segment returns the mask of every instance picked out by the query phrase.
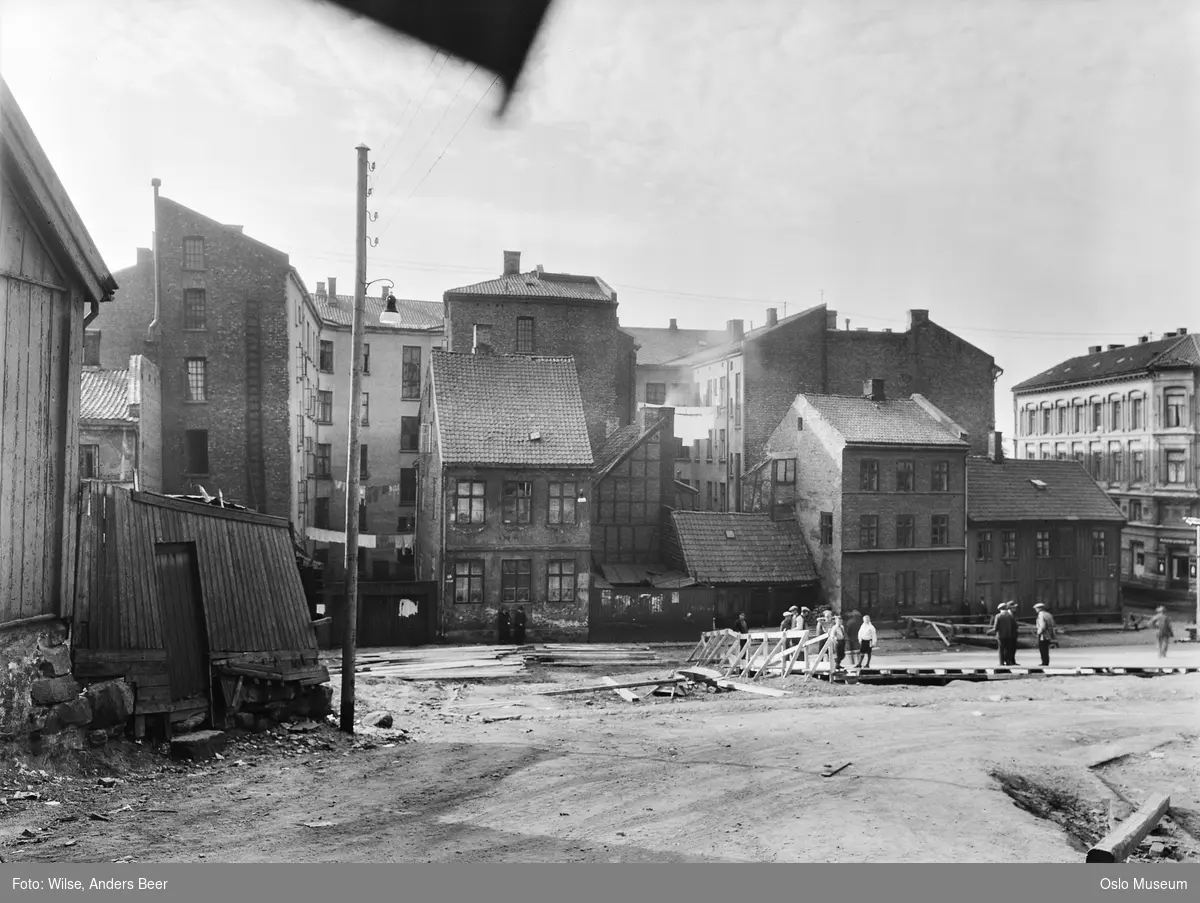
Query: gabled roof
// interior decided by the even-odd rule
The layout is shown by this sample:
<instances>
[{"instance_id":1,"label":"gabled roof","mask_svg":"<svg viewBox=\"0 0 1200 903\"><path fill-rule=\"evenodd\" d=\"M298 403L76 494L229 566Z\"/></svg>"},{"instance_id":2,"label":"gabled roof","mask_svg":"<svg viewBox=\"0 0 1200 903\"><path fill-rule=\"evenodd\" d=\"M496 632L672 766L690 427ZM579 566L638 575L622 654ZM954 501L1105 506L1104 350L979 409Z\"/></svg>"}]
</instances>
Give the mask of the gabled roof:
<instances>
[{"instance_id":1,"label":"gabled roof","mask_svg":"<svg viewBox=\"0 0 1200 903\"><path fill-rule=\"evenodd\" d=\"M590 467L593 461L576 368L572 357L543 357L519 355L463 354L434 349L431 353L430 375L442 461L449 464L573 466Z\"/></svg>"},{"instance_id":2,"label":"gabled roof","mask_svg":"<svg viewBox=\"0 0 1200 903\"><path fill-rule=\"evenodd\" d=\"M288 265L289 257L287 253L245 233L243 226L226 224L166 196L160 194L158 198L159 203L169 212L173 208L195 218L206 221L212 229L225 231L229 236L237 236L232 240L241 240L252 244L268 252L278 258L275 262L284 265Z\"/></svg>"},{"instance_id":3,"label":"gabled roof","mask_svg":"<svg viewBox=\"0 0 1200 903\"><path fill-rule=\"evenodd\" d=\"M688 366L723 357L740 349L748 342L756 341L762 337L796 321L810 316L819 311L823 320L825 316L826 305L822 304L778 320L774 325L758 327L745 332L742 339L736 340L729 339L727 332L722 334L723 340L711 347L693 351L684 357L672 362L682 366Z\"/></svg>"},{"instance_id":4,"label":"gabled roof","mask_svg":"<svg viewBox=\"0 0 1200 903\"><path fill-rule=\"evenodd\" d=\"M664 421L656 420L643 429L641 424L637 422L621 427L607 437L596 459L593 480L600 480L626 456L653 433L663 427Z\"/></svg>"},{"instance_id":5,"label":"gabled roof","mask_svg":"<svg viewBox=\"0 0 1200 903\"><path fill-rule=\"evenodd\" d=\"M1196 335L1187 335L1127 346L1122 348L1075 357L1054 366L1014 386L1013 392L1018 393L1076 383L1084 383L1146 372L1160 366L1200 365L1200 346Z\"/></svg>"},{"instance_id":6,"label":"gabled roof","mask_svg":"<svg viewBox=\"0 0 1200 903\"><path fill-rule=\"evenodd\" d=\"M638 366L656 366L670 362L689 354L722 345L730 339L726 330L714 330L638 327L622 327L624 331L632 336L638 344L637 359Z\"/></svg>"},{"instance_id":7,"label":"gabled roof","mask_svg":"<svg viewBox=\"0 0 1200 903\"><path fill-rule=\"evenodd\" d=\"M364 308L364 323L373 329L387 329L429 331L444 329L444 308L442 303L417 300L397 299L396 306L402 322L397 326L380 323L380 317L386 308L386 300L378 296L366 296ZM352 326L355 301L354 296L340 294L335 297L324 293L311 293L310 297L322 321L330 325Z\"/></svg>"},{"instance_id":8,"label":"gabled roof","mask_svg":"<svg viewBox=\"0 0 1200 903\"><path fill-rule=\"evenodd\" d=\"M597 277L534 271L516 274L448 290L446 294L497 296L531 299L556 299L585 300L601 302L615 302L616 294L605 282Z\"/></svg>"},{"instance_id":9,"label":"gabled roof","mask_svg":"<svg viewBox=\"0 0 1200 903\"><path fill-rule=\"evenodd\" d=\"M817 581L818 577L809 552L802 538L799 526L793 521L773 521L766 515L743 513L675 510L671 512L672 524L689 576L701 583L728 584L804 583Z\"/></svg>"},{"instance_id":10,"label":"gabled roof","mask_svg":"<svg viewBox=\"0 0 1200 903\"><path fill-rule=\"evenodd\" d=\"M1096 483L1080 463L1073 460L1006 460L998 464L987 458L969 456L967 464L968 519L978 523L1013 521L1103 521L1124 522L1125 518L1118 506Z\"/></svg>"},{"instance_id":11,"label":"gabled roof","mask_svg":"<svg viewBox=\"0 0 1200 903\"><path fill-rule=\"evenodd\" d=\"M635 564L602 562L597 566L605 582L611 586L652 586L658 588L681 588L692 585L696 582L686 575L657 564Z\"/></svg>"},{"instance_id":12,"label":"gabled roof","mask_svg":"<svg viewBox=\"0 0 1200 903\"><path fill-rule=\"evenodd\" d=\"M866 397L811 394L797 396L806 400L813 409L843 437L847 444L942 446L967 448L968 444L930 414L923 406L913 399L887 399L878 402Z\"/></svg>"},{"instance_id":13,"label":"gabled roof","mask_svg":"<svg viewBox=\"0 0 1200 903\"><path fill-rule=\"evenodd\" d=\"M5 81L0 77L0 144L11 156L15 171L28 186L39 209L33 212L35 219L59 244L76 271L76 277L83 282L90 300L107 302L118 286L77 211Z\"/></svg>"},{"instance_id":14,"label":"gabled roof","mask_svg":"<svg viewBox=\"0 0 1200 903\"><path fill-rule=\"evenodd\" d=\"M111 370L86 369L82 371L79 417L81 421L119 421L136 422L129 414L129 369Z\"/></svg>"}]
</instances>

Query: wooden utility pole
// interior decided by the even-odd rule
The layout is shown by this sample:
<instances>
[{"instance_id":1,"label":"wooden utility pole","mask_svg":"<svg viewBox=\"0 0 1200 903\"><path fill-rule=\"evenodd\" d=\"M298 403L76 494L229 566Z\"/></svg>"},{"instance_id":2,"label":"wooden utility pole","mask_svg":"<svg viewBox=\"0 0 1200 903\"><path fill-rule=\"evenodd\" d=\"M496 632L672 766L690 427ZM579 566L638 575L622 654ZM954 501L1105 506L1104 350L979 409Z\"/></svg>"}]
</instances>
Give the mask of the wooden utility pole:
<instances>
[{"instance_id":1,"label":"wooden utility pole","mask_svg":"<svg viewBox=\"0 0 1200 903\"><path fill-rule=\"evenodd\" d=\"M356 148L357 156L356 205L356 246L355 304L352 329L351 388L348 423L345 512L345 548L340 729L349 734L354 734L355 688L355 666L358 601L358 555L360 488L360 454L359 435L362 377L362 359L366 282L366 231L367 217L368 147L361 145Z\"/></svg>"}]
</instances>

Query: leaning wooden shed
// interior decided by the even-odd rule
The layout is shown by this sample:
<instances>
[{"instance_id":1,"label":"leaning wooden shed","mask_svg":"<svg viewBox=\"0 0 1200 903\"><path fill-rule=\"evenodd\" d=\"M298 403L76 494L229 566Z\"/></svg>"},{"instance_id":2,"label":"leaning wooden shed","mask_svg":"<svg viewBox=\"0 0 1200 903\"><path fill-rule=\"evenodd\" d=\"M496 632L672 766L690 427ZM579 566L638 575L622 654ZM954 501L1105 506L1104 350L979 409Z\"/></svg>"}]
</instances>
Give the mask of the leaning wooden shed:
<instances>
[{"instance_id":1,"label":"leaning wooden shed","mask_svg":"<svg viewBox=\"0 0 1200 903\"><path fill-rule=\"evenodd\" d=\"M298 700L311 710L314 695L309 688L328 682L328 671L318 662L318 649L295 557L290 523L279 518L93 482L84 483L80 508L80 551L75 612L75 674L82 680L123 676L135 689L135 727L142 729L146 715L163 716L164 726L206 711L215 725L245 706L271 707Z\"/></svg>"}]
</instances>

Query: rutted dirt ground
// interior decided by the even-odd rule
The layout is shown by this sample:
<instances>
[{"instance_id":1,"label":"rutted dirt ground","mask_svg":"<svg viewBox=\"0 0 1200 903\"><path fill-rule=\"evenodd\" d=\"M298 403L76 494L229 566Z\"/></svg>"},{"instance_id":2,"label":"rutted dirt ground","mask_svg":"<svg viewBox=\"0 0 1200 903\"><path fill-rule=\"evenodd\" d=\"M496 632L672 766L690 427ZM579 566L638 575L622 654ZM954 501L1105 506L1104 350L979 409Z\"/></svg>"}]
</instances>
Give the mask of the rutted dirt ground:
<instances>
[{"instance_id":1,"label":"rutted dirt ground","mask_svg":"<svg viewBox=\"0 0 1200 903\"><path fill-rule=\"evenodd\" d=\"M778 699L733 692L627 703L610 692L551 697L531 695L551 687L595 682L602 670L536 668L514 682L404 682L363 673L358 679L358 714L385 708L395 716L395 728L344 736L331 725L259 735L233 733L223 759L197 765L172 763L147 745L86 755L76 764L0 765L0 856L24 861L1082 861L1086 846L1116 818L1156 789L1170 791L1173 809L1159 836L1171 858L1200 862L1200 675L1042 678L950 683L943 687L836 685L796 678L769 682L794 694ZM671 673L668 666L613 675ZM829 779L820 773L848 762L849 766ZM1088 765L1109 754L1116 758L1094 769Z\"/></svg>"}]
</instances>

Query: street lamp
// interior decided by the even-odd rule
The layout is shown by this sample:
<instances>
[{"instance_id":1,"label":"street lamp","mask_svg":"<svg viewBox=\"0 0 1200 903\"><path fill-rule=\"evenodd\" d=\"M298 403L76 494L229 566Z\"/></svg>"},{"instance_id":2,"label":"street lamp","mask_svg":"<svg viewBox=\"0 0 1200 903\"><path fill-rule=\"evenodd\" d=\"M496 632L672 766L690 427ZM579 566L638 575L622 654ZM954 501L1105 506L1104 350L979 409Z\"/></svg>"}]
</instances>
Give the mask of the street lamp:
<instances>
[{"instance_id":1,"label":"street lamp","mask_svg":"<svg viewBox=\"0 0 1200 903\"><path fill-rule=\"evenodd\" d=\"M1193 567L1197 568L1196 587L1196 619L1197 629L1200 630L1200 518L1194 517L1185 517L1184 522L1196 528L1196 543L1197 555Z\"/></svg>"},{"instance_id":2,"label":"street lamp","mask_svg":"<svg viewBox=\"0 0 1200 903\"><path fill-rule=\"evenodd\" d=\"M399 313L396 306L396 299L392 291L394 287L394 282L389 279L377 279L368 284L368 286L377 282L386 282L390 285L386 302L386 307L379 320L381 325L398 327L402 325L401 315Z\"/></svg>"}]
</instances>

